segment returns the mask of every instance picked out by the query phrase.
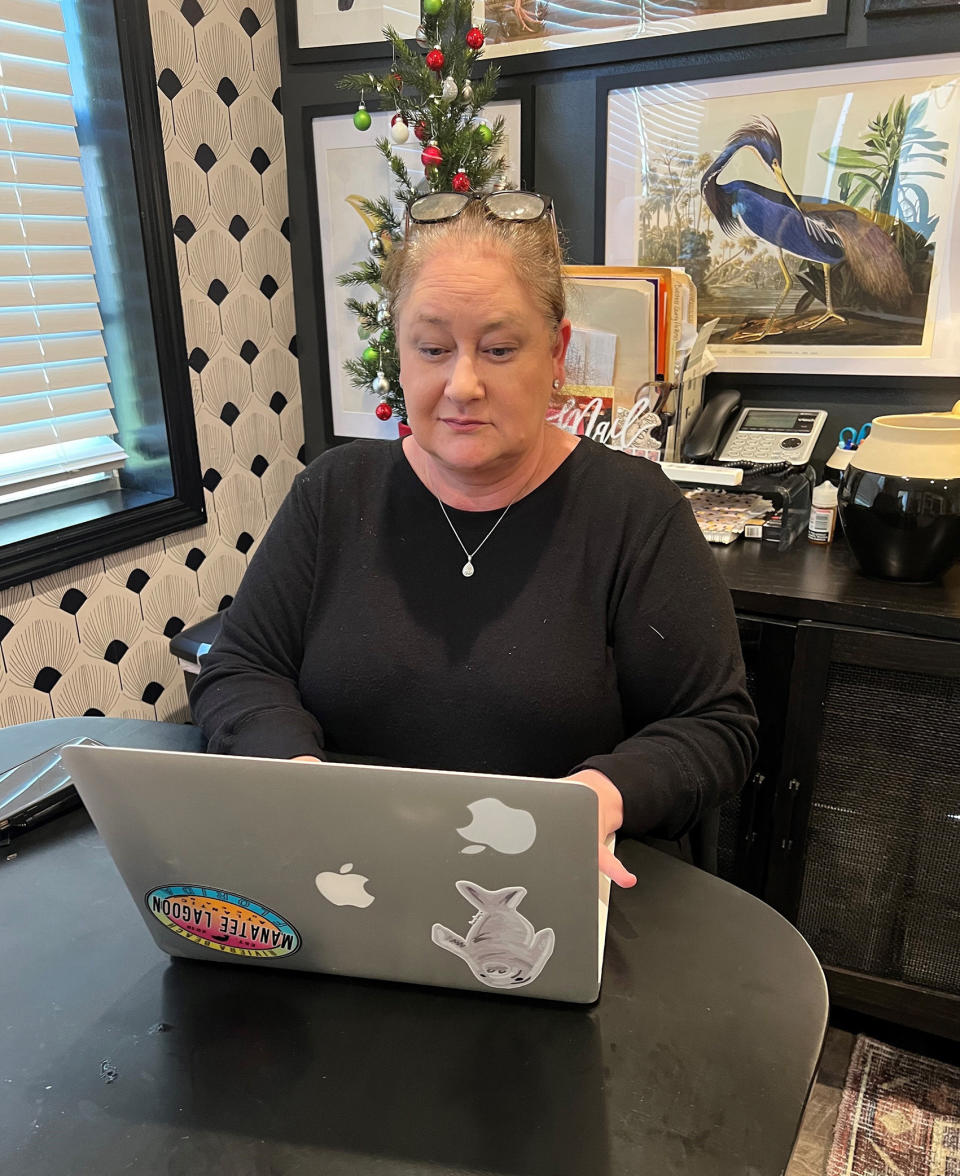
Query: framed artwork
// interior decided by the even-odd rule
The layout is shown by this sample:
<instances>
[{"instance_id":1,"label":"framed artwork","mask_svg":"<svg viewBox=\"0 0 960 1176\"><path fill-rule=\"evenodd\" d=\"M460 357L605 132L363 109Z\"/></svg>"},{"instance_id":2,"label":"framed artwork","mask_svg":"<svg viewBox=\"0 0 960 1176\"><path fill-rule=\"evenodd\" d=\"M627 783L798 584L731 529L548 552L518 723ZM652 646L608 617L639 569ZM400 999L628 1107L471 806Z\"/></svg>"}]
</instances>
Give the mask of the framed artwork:
<instances>
[{"instance_id":1,"label":"framed artwork","mask_svg":"<svg viewBox=\"0 0 960 1176\"><path fill-rule=\"evenodd\" d=\"M960 7L960 0L865 0L865 14L869 17L910 14L953 10L957 11Z\"/></svg>"},{"instance_id":2,"label":"framed artwork","mask_svg":"<svg viewBox=\"0 0 960 1176\"><path fill-rule=\"evenodd\" d=\"M326 340L326 371L320 374L329 402L329 426L334 439L373 437L389 438L397 436L397 420L379 421L374 413L377 397L354 386L342 367L345 360L363 350L355 317L344 305L350 292L338 285L336 279L366 257L369 231L356 208L356 196L374 199L393 194L393 176L375 145L376 138L388 135L392 111L372 113L372 127L362 135L352 126L351 112L317 115L309 121L310 130L316 200L313 238L317 285L323 290L317 325L321 341ZM501 116L505 122L504 156L508 163L507 184L519 188L523 166L521 118L523 103L517 98L493 102L484 107L484 118L491 123ZM422 144L413 137L405 146L392 148L403 159L414 178L422 172L420 157Z\"/></svg>"},{"instance_id":3,"label":"framed artwork","mask_svg":"<svg viewBox=\"0 0 960 1176\"><path fill-rule=\"evenodd\" d=\"M474 0L474 22L485 27L485 57L505 59L499 63L505 71L552 69L684 52L697 52L761 42L777 43L788 39L842 32L846 23L846 0L670 0L628 0L616 3L599 0ZM510 59L521 58L514 66Z\"/></svg>"},{"instance_id":4,"label":"framed artwork","mask_svg":"<svg viewBox=\"0 0 960 1176\"><path fill-rule=\"evenodd\" d=\"M886 378L960 375L960 271L957 188L960 141L960 54L843 65L678 84L625 87L606 82L604 254L607 265L682 265L697 284L699 321L720 320L709 346L720 371L746 373L784 372Z\"/></svg>"},{"instance_id":5,"label":"framed artwork","mask_svg":"<svg viewBox=\"0 0 960 1176\"><path fill-rule=\"evenodd\" d=\"M503 72L512 73L586 65L684 52L695 52L839 33L846 27L847 0L660 0L572 0L473 0L473 21L486 30L485 59L499 58ZM421 20L421 0L286 0L287 56L292 63L380 59L389 56L390 49L381 32L388 23L412 44ZM909 0L916 5L930 0Z\"/></svg>"},{"instance_id":6,"label":"framed artwork","mask_svg":"<svg viewBox=\"0 0 960 1176\"><path fill-rule=\"evenodd\" d=\"M288 56L292 63L333 61L342 62L359 59L376 59L389 56L390 48L381 31L387 24L393 27L406 39L412 42L421 21L421 0L391 0L390 4L379 0L285 0Z\"/></svg>"}]
</instances>

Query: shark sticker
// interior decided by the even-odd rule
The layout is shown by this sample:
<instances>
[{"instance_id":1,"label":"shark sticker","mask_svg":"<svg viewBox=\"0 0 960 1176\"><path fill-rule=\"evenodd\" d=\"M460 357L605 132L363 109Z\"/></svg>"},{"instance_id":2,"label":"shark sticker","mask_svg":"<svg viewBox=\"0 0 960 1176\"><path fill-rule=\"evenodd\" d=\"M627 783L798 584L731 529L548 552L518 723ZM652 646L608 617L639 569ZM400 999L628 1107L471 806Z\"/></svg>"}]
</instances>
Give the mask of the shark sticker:
<instances>
[{"instance_id":1,"label":"shark sticker","mask_svg":"<svg viewBox=\"0 0 960 1176\"><path fill-rule=\"evenodd\" d=\"M552 927L535 931L533 925L516 909L528 892L523 886L512 886L491 892L470 881L457 881L456 887L460 894L477 909L465 937L438 923L433 925L431 933L432 942L464 960L477 980L490 987L498 989L515 989L528 984L538 978L554 951L555 937Z\"/></svg>"}]
</instances>

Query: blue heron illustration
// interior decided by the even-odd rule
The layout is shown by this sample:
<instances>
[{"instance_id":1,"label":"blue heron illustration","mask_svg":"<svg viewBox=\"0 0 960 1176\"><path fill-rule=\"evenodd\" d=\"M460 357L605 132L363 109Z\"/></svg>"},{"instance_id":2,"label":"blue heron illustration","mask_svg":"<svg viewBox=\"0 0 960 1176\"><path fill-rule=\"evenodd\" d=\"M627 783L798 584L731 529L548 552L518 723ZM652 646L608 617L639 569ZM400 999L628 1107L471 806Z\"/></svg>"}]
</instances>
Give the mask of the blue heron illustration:
<instances>
[{"instance_id":1,"label":"blue heron illustration","mask_svg":"<svg viewBox=\"0 0 960 1176\"><path fill-rule=\"evenodd\" d=\"M829 321L847 322L834 308L831 289L831 269L845 263L857 285L882 309L893 312L903 310L910 296L910 284L905 265L891 237L866 214L848 204L795 195L782 174L782 143L776 126L766 116L758 116L736 131L700 178L702 197L725 234L731 236L747 231L774 246L785 283L772 313L758 329L737 333L740 340L756 340L782 332L784 326L776 324L778 314L794 283L783 258L785 253L823 266L825 312L796 325L797 329L814 330ZM720 183L717 178L732 158L743 149L753 150L774 175L782 192L743 179Z\"/></svg>"}]
</instances>

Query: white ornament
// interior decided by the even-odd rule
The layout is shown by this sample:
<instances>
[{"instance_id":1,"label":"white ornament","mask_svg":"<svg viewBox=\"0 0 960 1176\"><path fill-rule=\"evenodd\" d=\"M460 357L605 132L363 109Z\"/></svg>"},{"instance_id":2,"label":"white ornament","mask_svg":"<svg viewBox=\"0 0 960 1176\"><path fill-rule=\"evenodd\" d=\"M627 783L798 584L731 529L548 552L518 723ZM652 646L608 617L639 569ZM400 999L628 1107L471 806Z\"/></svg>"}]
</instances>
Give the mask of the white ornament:
<instances>
[{"instance_id":1,"label":"white ornament","mask_svg":"<svg viewBox=\"0 0 960 1176\"><path fill-rule=\"evenodd\" d=\"M392 125L390 131L391 138L395 144L400 144L406 143L409 138L410 132L408 125L401 119L397 119Z\"/></svg>"},{"instance_id":2,"label":"white ornament","mask_svg":"<svg viewBox=\"0 0 960 1176\"><path fill-rule=\"evenodd\" d=\"M427 35L424 25L422 24L418 26L415 35L416 42L421 49L427 49L432 47L431 42Z\"/></svg>"},{"instance_id":3,"label":"white ornament","mask_svg":"<svg viewBox=\"0 0 960 1176\"><path fill-rule=\"evenodd\" d=\"M371 383L371 390L375 395L383 397L390 391L390 385L382 370L379 370L376 376Z\"/></svg>"},{"instance_id":4,"label":"white ornament","mask_svg":"<svg viewBox=\"0 0 960 1176\"><path fill-rule=\"evenodd\" d=\"M461 97L465 103L472 103L474 99L473 89L469 79L467 79L461 89Z\"/></svg>"},{"instance_id":5,"label":"white ornament","mask_svg":"<svg viewBox=\"0 0 960 1176\"><path fill-rule=\"evenodd\" d=\"M451 103L458 95L458 88L453 76L449 76L444 79L441 90L441 100L447 104Z\"/></svg>"}]
</instances>

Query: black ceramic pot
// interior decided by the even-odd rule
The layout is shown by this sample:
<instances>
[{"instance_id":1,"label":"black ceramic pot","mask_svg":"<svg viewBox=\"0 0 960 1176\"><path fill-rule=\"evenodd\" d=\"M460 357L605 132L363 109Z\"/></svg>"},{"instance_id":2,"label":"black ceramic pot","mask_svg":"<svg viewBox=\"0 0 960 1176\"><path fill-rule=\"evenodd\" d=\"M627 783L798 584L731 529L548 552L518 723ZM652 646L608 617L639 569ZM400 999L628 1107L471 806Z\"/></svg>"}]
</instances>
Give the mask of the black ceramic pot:
<instances>
[{"instance_id":1,"label":"black ceramic pot","mask_svg":"<svg viewBox=\"0 0 960 1176\"><path fill-rule=\"evenodd\" d=\"M839 488L838 505L844 532L852 551L866 574L884 578L914 582L929 582L941 575L960 555L960 478L924 478L866 471L851 465L844 472Z\"/></svg>"}]
</instances>

